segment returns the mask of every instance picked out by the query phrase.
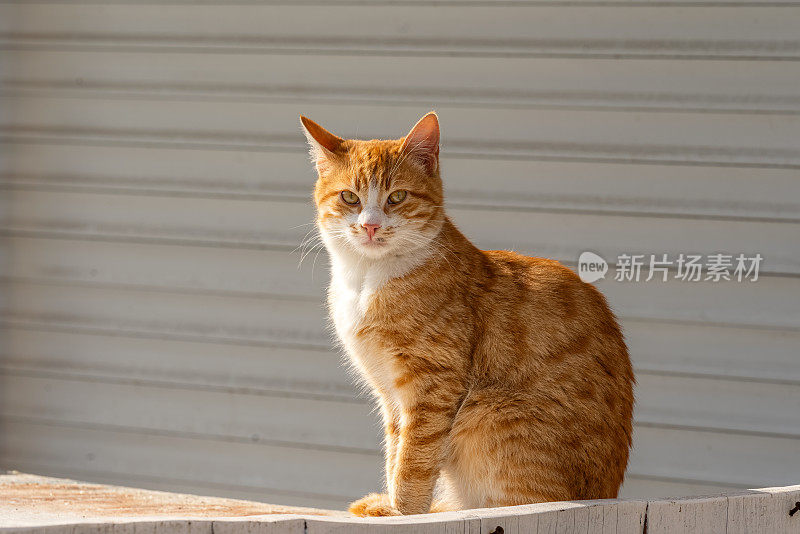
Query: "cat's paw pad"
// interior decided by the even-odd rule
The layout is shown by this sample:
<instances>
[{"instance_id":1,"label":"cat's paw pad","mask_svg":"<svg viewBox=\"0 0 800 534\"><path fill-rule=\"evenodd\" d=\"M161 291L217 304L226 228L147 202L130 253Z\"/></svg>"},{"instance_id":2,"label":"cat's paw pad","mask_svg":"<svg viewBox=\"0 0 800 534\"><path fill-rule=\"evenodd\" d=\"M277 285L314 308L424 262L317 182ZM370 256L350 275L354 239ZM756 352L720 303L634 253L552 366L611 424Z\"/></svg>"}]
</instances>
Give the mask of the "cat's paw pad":
<instances>
[{"instance_id":1,"label":"cat's paw pad","mask_svg":"<svg viewBox=\"0 0 800 534\"><path fill-rule=\"evenodd\" d=\"M364 517L396 516L401 514L398 510L392 506L390 497L386 494L380 494L372 493L352 503L349 507L349 512L357 516Z\"/></svg>"}]
</instances>

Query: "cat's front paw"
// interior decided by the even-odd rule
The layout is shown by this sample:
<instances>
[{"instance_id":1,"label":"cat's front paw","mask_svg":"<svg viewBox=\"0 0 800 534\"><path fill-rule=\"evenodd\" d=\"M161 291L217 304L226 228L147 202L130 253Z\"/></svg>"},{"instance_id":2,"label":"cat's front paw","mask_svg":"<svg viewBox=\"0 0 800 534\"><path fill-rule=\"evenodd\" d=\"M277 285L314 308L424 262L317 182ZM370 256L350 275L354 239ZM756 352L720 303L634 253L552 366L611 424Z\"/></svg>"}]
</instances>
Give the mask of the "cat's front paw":
<instances>
[{"instance_id":1,"label":"cat's front paw","mask_svg":"<svg viewBox=\"0 0 800 534\"><path fill-rule=\"evenodd\" d=\"M401 514L398 510L392 506L390 497L386 494L382 494L372 493L350 504L349 508L349 512L357 516L364 517L396 516Z\"/></svg>"}]
</instances>

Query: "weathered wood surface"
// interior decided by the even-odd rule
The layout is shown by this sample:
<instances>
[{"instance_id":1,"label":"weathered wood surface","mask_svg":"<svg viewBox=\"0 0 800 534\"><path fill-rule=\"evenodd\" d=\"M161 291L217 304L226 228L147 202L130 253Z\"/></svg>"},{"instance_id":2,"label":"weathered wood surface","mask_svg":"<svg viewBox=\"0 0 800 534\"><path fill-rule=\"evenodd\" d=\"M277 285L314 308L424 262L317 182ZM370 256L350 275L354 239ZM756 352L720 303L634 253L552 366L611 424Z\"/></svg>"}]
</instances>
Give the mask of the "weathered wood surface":
<instances>
[{"instance_id":1,"label":"weathered wood surface","mask_svg":"<svg viewBox=\"0 0 800 534\"><path fill-rule=\"evenodd\" d=\"M352 517L343 512L285 507L260 503L115 487L21 474L0 475L0 531L4 534L196 534L468 534L603 534L743 533L786 534L800 532L800 509L800 486L768 488L725 495L664 500L605 500L562 502L401 517L365 519Z\"/></svg>"},{"instance_id":2,"label":"weathered wood surface","mask_svg":"<svg viewBox=\"0 0 800 534\"><path fill-rule=\"evenodd\" d=\"M177 518L237 518L271 515L303 514L309 517L315 515L346 516L346 512L297 507L290 507L251 501L173 493L98 484L12 472L0 475L0 529L22 529L30 527L79 523L128 521L146 519L173 520Z\"/></svg>"}]
</instances>

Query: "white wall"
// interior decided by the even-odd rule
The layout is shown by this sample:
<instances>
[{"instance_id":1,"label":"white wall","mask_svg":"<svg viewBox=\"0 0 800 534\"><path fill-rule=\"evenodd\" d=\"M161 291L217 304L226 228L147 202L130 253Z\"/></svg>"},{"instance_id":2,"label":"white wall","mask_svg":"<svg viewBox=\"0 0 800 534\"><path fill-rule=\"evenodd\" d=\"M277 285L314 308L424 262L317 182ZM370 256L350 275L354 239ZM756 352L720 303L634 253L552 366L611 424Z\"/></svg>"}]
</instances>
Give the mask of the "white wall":
<instances>
[{"instance_id":1,"label":"white wall","mask_svg":"<svg viewBox=\"0 0 800 534\"><path fill-rule=\"evenodd\" d=\"M0 467L123 484L253 498L281 503L336 507L380 485L379 426L364 397L357 397L323 326L322 294L327 274L324 252L300 262L296 249L313 217L308 199L313 181L297 119L302 112L344 136L399 137L429 108L439 111L443 129L443 167L450 211L465 232L484 248L510 248L575 264L579 252L590 249L613 261L619 253L761 253L765 259L758 283L600 283L622 320L639 377L636 440L624 496L655 496L796 483L800 480L800 87L800 8L796 2L643 1L628 5L603 0L391 2L244 2L119 1L103 3L61 2L0 2L0 121L4 151L0 166L4 198L3 338L0 353Z\"/></svg>"}]
</instances>

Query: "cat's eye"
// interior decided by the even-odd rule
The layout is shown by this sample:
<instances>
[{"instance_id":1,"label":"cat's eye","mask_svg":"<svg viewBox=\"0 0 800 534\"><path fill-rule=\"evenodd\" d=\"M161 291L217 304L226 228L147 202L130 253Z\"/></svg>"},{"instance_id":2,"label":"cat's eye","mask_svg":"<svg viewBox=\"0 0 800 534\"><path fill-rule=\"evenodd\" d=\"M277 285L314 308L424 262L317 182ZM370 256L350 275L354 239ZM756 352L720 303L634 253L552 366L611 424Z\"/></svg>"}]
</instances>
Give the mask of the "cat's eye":
<instances>
[{"instance_id":1,"label":"cat's eye","mask_svg":"<svg viewBox=\"0 0 800 534\"><path fill-rule=\"evenodd\" d=\"M347 190L341 191L341 197L344 202L351 205L359 204L359 198L354 192Z\"/></svg>"},{"instance_id":2,"label":"cat's eye","mask_svg":"<svg viewBox=\"0 0 800 534\"><path fill-rule=\"evenodd\" d=\"M390 194L388 198L388 204L397 204L401 202L405 199L407 195L407 191L403 190L397 190Z\"/></svg>"}]
</instances>

